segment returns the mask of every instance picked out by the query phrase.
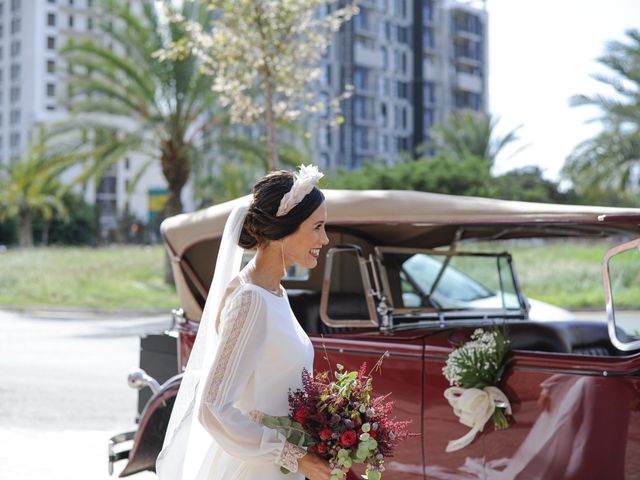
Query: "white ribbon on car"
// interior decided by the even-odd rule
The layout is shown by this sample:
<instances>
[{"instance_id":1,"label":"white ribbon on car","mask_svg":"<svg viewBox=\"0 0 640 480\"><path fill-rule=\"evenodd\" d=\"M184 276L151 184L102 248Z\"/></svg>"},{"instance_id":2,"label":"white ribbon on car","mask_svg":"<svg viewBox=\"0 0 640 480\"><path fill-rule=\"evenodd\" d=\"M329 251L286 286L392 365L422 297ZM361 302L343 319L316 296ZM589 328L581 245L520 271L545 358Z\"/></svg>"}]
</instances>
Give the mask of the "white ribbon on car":
<instances>
[{"instance_id":1,"label":"white ribbon on car","mask_svg":"<svg viewBox=\"0 0 640 480\"><path fill-rule=\"evenodd\" d=\"M469 432L462 437L449 442L446 448L446 452L451 452L459 450L463 448L473 441L477 433L483 430L486 423L493 415L496 407L504 408L507 414L511 415L511 407L508 398L499 388L492 386L488 386L483 389L473 388L468 389L457 387L451 387L444 391L444 396L452 407L455 415L459 417L459 422L471 428Z\"/></svg>"}]
</instances>

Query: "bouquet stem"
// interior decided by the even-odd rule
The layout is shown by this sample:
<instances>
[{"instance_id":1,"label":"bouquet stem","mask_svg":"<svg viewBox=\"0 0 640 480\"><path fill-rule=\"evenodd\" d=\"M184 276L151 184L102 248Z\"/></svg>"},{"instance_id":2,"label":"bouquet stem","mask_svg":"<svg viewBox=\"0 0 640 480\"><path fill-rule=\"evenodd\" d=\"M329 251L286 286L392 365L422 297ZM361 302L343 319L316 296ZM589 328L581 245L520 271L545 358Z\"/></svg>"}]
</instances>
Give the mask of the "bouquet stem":
<instances>
[{"instance_id":1,"label":"bouquet stem","mask_svg":"<svg viewBox=\"0 0 640 480\"><path fill-rule=\"evenodd\" d=\"M499 430L508 428L509 424L503 409L504 408L496 407L494 414L494 418L495 430Z\"/></svg>"}]
</instances>

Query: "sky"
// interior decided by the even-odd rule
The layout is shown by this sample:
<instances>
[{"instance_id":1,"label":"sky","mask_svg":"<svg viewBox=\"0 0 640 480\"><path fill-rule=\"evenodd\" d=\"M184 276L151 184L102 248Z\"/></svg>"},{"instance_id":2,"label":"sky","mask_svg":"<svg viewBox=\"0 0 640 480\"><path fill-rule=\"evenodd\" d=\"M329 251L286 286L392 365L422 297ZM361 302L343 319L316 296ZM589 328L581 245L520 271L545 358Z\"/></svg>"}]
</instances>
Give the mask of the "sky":
<instances>
[{"instance_id":1,"label":"sky","mask_svg":"<svg viewBox=\"0 0 640 480\"><path fill-rule=\"evenodd\" d=\"M607 71L595 61L604 52L605 42L612 40L626 41L624 33L629 28L640 28L640 0L487 0L489 30L489 111L500 118L496 132L503 134L520 125L518 146L528 145L518 153L515 148L508 149L497 158L493 172L497 174L528 165L539 165L547 179L559 180L559 173L566 158L577 144L599 133L599 123L585 123L598 114L598 110L591 107L569 107L569 98L575 94L610 93L606 87L589 76L594 73Z\"/></svg>"}]
</instances>

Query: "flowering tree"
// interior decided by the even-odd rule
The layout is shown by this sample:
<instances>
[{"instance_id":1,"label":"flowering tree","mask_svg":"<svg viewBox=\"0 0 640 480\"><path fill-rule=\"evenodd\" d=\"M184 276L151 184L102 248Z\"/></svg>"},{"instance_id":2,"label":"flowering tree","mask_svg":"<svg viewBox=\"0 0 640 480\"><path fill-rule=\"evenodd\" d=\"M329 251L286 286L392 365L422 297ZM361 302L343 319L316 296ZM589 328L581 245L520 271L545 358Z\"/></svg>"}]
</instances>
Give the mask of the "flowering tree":
<instances>
[{"instance_id":1,"label":"flowering tree","mask_svg":"<svg viewBox=\"0 0 640 480\"><path fill-rule=\"evenodd\" d=\"M232 120L237 123L252 124L262 119L266 122L270 170L278 167L276 124L278 120L291 121L297 119L303 111L314 112L326 108L308 88L309 83L320 78L320 61L335 32L358 12L355 2L338 9L332 9L338 0L206 0L208 7L215 12L210 30L179 15L169 15L170 21L184 24L189 36L173 43L173 48L157 53L162 58L178 56L191 53L201 58L206 73L214 78L213 88L219 95L220 102L229 109Z\"/></svg>"}]
</instances>

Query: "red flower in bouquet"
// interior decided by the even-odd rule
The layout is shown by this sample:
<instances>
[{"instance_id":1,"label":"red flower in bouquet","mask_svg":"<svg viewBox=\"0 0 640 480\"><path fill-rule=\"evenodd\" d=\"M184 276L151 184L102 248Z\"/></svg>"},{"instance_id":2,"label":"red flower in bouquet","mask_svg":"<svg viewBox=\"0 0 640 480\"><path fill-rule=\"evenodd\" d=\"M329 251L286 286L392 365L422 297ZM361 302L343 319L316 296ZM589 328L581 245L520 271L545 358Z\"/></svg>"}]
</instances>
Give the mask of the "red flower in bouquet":
<instances>
[{"instance_id":1,"label":"red flower in bouquet","mask_svg":"<svg viewBox=\"0 0 640 480\"><path fill-rule=\"evenodd\" d=\"M325 427L319 431L319 436L321 440L327 440L331 438L332 434L333 433L331 429Z\"/></svg>"},{"instance_id":2,"label":"red flower in bouquet","mask_svg":"<svg viewBox=\"0 0 640 480\"><path fill-rule=\"evenodd\" d=\"M327 445L323 443L319 443L317 446L317 451L320 453L326 453L328 448Z\"/></svg>"},{"instance_id":3,"label":"red flower in bouquet","mask_svg":"<svg viewBox=\"0 0 640 480\"><path fill-rule=\"evenodd\" d=\"M351 446L356 442L357 438L356 432L353 430L348 430L344 432L343 432L340 438L340 443L344 446L350 447Z\"/></svg>"},{"instance_id":4,"label":"red flower in bouquet","mask_svg":"<svg viewBox=\"0 0 640 480\"><path fill-rule=\"evenodd\" d=\"M311 412L310 409L303 405L296 409L293 416L295 421L301 424L302 424L306 421L309 416Z\"/></svg>"}]
</instances>

